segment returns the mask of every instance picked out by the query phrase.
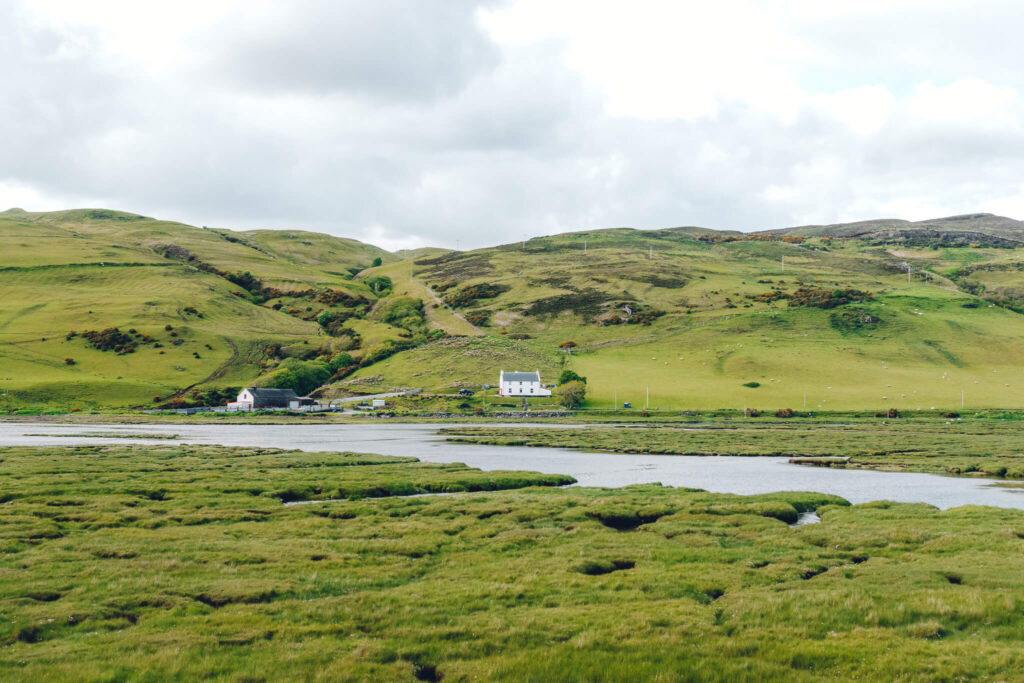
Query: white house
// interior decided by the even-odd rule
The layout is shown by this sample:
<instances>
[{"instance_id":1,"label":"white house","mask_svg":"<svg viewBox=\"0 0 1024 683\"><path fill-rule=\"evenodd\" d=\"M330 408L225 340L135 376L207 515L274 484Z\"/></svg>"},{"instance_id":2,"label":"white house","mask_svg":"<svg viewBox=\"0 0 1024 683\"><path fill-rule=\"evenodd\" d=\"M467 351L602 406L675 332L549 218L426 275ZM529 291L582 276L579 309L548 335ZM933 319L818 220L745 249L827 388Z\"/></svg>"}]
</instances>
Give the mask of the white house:
<instances>
[{"instance_id":1,"label":"white house","mask_svg":"<svg viewBox=\"0 0 1024 683\"><path fill-rule=\"evenodd\" d=\"M269 408L288 408L290 402L299 398L292 389L274 389L247 387L240 392L235 402L227 404L228 410L255 410Z\"/></svg>"},{"instance_id":2,"label":"white house","mask_svg":"<svg viewBox=\"0 0 1024 683\"><path fill-rule=\"evenodd\" d=\"M529 397L534 396L549 397L553 394L542 386L539 371L531 372L511 372L501 371L499 382L499 396L508 397Z\"/></svg>"}]
</instances>

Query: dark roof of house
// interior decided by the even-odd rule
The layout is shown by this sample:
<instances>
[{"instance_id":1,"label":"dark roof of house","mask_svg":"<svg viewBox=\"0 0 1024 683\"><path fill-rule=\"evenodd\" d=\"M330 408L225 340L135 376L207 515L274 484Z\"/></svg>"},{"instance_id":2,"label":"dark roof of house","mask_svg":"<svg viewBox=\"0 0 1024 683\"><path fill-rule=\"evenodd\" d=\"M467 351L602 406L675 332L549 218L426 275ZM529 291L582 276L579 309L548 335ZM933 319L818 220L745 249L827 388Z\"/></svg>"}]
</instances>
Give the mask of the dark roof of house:
<instances>
[{"instance_id":1,"label":"dark roof of house","mask_svg":"<svg viewBox=\"0 0 1024 683\"><path fill-rule=\"evenodd\" d=\"M525 382L540 382L539 372L510 372L502 371L501 376L502 381Z\"/></svg>"},{"instance_id":2,"label":"dark roof of house","mask_svg":"<svg viewBox=\"0 0 1024 683\"><path fill-rule=\"evenodd\" d=\"M251 387L246 389L252 394L254 400L262 401L266 400L279 401L285 401L297 398L297 394L292 389L256 388Z\"/></svg>"}]
</instances>

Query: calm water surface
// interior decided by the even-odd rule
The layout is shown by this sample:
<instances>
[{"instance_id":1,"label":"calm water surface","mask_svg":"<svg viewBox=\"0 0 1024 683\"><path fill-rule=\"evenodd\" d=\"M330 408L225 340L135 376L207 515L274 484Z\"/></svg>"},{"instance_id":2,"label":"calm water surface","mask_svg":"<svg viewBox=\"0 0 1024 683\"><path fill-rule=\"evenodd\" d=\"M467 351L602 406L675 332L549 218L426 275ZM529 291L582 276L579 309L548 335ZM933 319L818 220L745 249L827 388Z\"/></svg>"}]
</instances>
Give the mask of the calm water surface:
<instances>
[{"instance_id":1,"label":"calm water surface","mask_svg":"<svg viewBox=\"0 0 1024 683\"><path fill-rule=\"evenodd\" d=\"M460 462L485 470L528 470L572 475L584 486L614 487L657 482L670 486L686 486L727 493L752 494L787 490L814 491L839 495L853 503L884 500L927 503L944 509L964 505L985 505L1024 509L1024 493L990 486L996 480L806 467L789 464L785 457L720 457L633 455L583 452L565 449L453 444L444 442L437 429L456 425L391 424L269 425L73 425L0 423L0 446L23 445L69 445L107 443L186 443L270 447L310 451L341 450L417 457L430 462ZM179 440L116 439L57 435L91 433L148 434L178 434Z\"/></svg>"}]
</instances>

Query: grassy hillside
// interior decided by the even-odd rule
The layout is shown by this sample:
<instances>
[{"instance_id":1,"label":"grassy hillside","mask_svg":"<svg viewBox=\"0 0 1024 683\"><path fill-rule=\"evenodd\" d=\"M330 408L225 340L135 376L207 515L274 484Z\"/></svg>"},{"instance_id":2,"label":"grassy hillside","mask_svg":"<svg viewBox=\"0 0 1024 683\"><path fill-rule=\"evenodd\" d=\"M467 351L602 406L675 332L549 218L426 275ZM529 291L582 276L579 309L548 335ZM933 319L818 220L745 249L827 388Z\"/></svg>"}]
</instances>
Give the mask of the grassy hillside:
<instances>
[{"instance_id":1,"label":"grassy hillside","mask_svg":"<svg viewBox=\"0 0 1024 683\"><path fill-rule=\"evenodd\" d=\"M1024 242L1024 222L1000 216L982 213L960 215L914 222L894 219L880 219L841 224L794 227L773 231L778 234L795 234L809 236L854 237L884 237L899 233L909 236L922 233L975 234L984 241L985 237L1010 240L1016 242Z\"/></svg>"},{"instance_id":2,"label":"grassy hillside","mask_svg":"<svg viewBox=\"0 0 1024 683\"><path fill-rule=\"evenodd\" d=\"M643 406L649 391L651 409L743 408L854 409L895 407L911 411L961 407L1003 407L1024 405L1024 379L1017 363L1024 339L1022 309L1024 251L1004 247L953 247L896 237L889 240L858 238L763 239L681 229L654 231L611 229L545 237L511 245L415 260L415 274L491 337L508 337L548 361L500 359L523 368L545 367L552 382L562 366L588 377L590 407L610 407L615 399ZM457 354L427 360L425 348L405 359L400 355L356 374L382 376L389 384L440 389L468 381L491 382L499 359L486 368ZM854 290L855 300L833 306L834 291ZM568 339L578 344L569 356L558 347Z\"/></svg>"},{"instance_id":3,"label":"grassy hillside","mask_svg":"<svg viewBox=\"0 0 1024 683\"><path fill-rule=\"evenodd\" d=\"M284 356L307 356L344 346L358 359L361 349L348 336L334 337L314 318L325 309L353 316L344 326L359 324L382 294L353 276L371 265L375 259L395 260L388 252L356 241L296 231L239 233L194 227L116 211L89 209L49 213L5 212L0 215L0 286L5 295L0 301L0 409L42 408L59 410L153 405L155 395L165 400L192 387L206 389L247 384L272 371ZM82 335L88 331L100 332L114 327L124 336L117 348L99 350ZM397 338L407 331L379 323L373 339ZM341 293L327 303L320 299L323 292ZM234 276L250 272L254 284ZM122 353L129 337L135 350Z\"/></svg>"},{"instance_id":4,"label":"grassy hillside","mask_svg":"<svg viewBox=\"0 0 1024 683\"><path fill-rule=\"evenodd\" d=\"M566 367L588 378L588 407L608 407L626 401L657 410L715 408L929 410L1024 406L1024 377L1016 362L1024 342L1024 258L1017 221L981 214L896 226L888 221L753 236L688 227L654 231L607 229L564 234L468 252L423 250L394 254L355 241L297 231L233 231L197 228L104 209L38 214L13 211L0 214L0 283L8 295L0 303L0 408L49 407L58 409L149 405L190 388L213 388L268 381L285 358L329 360L342 351L352 357L349 366L332 368L322 395L338 395L372 387L419 387L436 392L493 382L501 369L539 369L548 384ZM96 350L81 333L115 328L133 332L134 353ZM570 354L559 345L574 342Z\"/></svg>"},{"instance_id":5,"label":"grassy hillside","mask_svg":"<svg viewBox=\"0 0 1024 683\"><path fill-rule=\"evenodd\" d=\"M349 269L362 270L372 263L375 258L381 258L383 262L395 261L396 257L383 249L351 239L340 238L324 234L301 231L283 231L260 230L240 233L222 233L242 238L248 243L272 255L289 263L308 265L323 270L329 275L345 277Z\"/></svg>"}]
</instances>

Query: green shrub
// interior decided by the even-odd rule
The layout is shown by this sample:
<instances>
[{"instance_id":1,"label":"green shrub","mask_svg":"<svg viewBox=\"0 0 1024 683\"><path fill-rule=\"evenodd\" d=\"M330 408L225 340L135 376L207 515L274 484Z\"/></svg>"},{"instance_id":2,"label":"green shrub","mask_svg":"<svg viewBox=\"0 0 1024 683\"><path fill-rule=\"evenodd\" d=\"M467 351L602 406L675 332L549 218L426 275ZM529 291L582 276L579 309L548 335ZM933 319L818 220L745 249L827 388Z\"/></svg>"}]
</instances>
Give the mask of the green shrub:
<instances>
[{"instance_id":1,"label":"green shrub","mask_svg":"<svg viewBox=\"0 0 1024 683\"><path fill-rule=\"evenodd\" d=\"M386 276L379 276L366 281L366 285L377 295L382 296L393 289L393 284L390 278Z\"/></svg>"},{"instance_id":2,"label":"green shrub","mask_svg":"<svg viewBox=\"0 0 1024 683\"><path fill-rule=\"evenodd\" d=\"M789 307L811 307L829 309L854 302L865 302L873 299L871 293L851 288L830 290L825 288L801 287L789 297Z\"/></svg>"},{"instance_id":3,"label":"green shrub","mask_svg":"<svg viewBox=\"0 0 1024 683\"><path fill-rule=\"evenodd\" d=\"M368 366L385 359L398 352L412 348L417 344L412 340L392 340L388 339L368 351L363 358L361 364L364 367Z\"/></svg>"},{"instance_id":4,"label":"green shrub","mask_svg":"<svg viewBox=\"0 0 1024 683\"><path fill-rule=\"evenodd\" d=\"M423 309L423 303L421 299L412 297L397 297L388 301L388 305L381 318L386 323L412 331L419 329L425 324L425 317Z\"/></svg>"},{"instance_id":5,"label":"green shrub","mask_svg":"<svg viewBox=\"0 0 1024 683\"><path fill-rule=\"evenodd\" d=\"M350 367L356 364L356 362L348 352L341 351L332 356L328 364L329 369L334 373L343 368Z\"/></svg>"},{"instance_id":6,"label":"green shrub","mask_svg":"<svg viewBox=\"0 0 1024 683\"><path fill-rule=\"evenodd\" d=\"M580 381L571 381L560 385L554 390L553 394L559 404L568 409L574 409L578 408L583 404L586 394L586 385Z\"/></svg>"},{"instance_id":7,"label":"green shrub","mask_svg":"<svg viewBox=\"0 0 1024 683\"><path fill-rule=\"evenodd\" d=\"M563 370L559 376L557 383L560 385L575 381L585 384L587 383L587 378L579 375L575 372L567 369L568 370Z\"/></svg>"},{"instance_id":8,"label":"green shrub","mask_svg":"<svg viewBox=\"0 0 1024 683\"><path fill-rule=\"evenodd\" d=\"M286 358L274 372L257 382L258 386L286 389L291 389L301 395L307 394L327 382L332 374L328 364L320 360L304 361L292 358Z\"/></svg>"},{"instance_id":9,"label":"green shrub","mask_svg":"<svg viewBox=\"0 0 1024 683\"><path fill-rule=\"evenodd\" d=\"M93 347L101 351L113 351L121 355L134 352L137 346L137 341L129 335L121 332L118 328L108 328L101 331L90 330L82 333L82 337L86 338Z\"/></svg>"},{"instance_id":10,"label":"green shrub","mask_svg":"<svg viewBox=\"0 0 1024 683\"><path fill-rule=\"evenodd\" d=\"M446 295L443 300L448 305L452 307L468 307L478 300L494 298L505 292L509 291L510 287L506 285L482 283L470 285L461 288L457 291Z\"/></svg>"}]
</instances>

